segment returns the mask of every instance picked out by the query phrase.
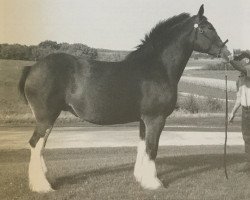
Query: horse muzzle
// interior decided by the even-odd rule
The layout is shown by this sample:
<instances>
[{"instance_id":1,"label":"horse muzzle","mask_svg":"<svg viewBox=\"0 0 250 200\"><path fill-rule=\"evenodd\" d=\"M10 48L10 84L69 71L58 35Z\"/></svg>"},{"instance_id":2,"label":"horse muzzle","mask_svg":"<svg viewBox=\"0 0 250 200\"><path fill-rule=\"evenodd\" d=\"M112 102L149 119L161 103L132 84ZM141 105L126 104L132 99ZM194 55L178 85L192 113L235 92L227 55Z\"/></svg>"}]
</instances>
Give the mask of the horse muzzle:
<instances>
[{"instance_id":1,"label":"horse muzzle","mask_svg":"<svg viewBox=\"0 0 250 200\"><path fill-rule=\"evenodd\" d=\"M227 56L231 55L231 53L228 49L226 45L227 41L228 43L228 38L226 41L222 43L221 47L217 56L217 57L221 57L222 54Z\"/></svg>"}]
</instances>

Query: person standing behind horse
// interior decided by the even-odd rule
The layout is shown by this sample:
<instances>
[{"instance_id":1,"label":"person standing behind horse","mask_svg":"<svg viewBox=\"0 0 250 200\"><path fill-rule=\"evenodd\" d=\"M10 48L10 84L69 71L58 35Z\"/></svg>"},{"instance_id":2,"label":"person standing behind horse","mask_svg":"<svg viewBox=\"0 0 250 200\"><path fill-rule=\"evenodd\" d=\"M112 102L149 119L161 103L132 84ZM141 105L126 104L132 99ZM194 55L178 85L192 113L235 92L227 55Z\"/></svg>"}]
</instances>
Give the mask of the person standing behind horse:
<instances>
[{"instance_id":1,"label":"person standing behind horse","mask_svg":"<svg viewBox=\"0 0 250 200\"><path fill-rule=\"evenodd\" d=\"M242 85L242 81L240 80L245 76L243 75L245 74L241 73L238 78L236 82L236 98L234 106L229 116L228 121L231 123L233 123L234 118L238 110L241 106L241 101L242 87L239 86Z\"/></svg>"},{"instance_id":2,"label":"person standing behind horse","mask_svg":"<svg viewBox=\"0 0 250 200\"><path fill-rule=\"evenodd\" d=\"M247 166L246 166L249 171L250 167L250 65L249 61L250 57L250 51L244 51L240 54L241 55L235 56L233 60L231 60L226 56L223 57L237 70L241 72L241 74L238 79L237 82L237 97L236 102L229 117L229 122L233 122L234 117L239 107L242 106L242 126L241 124L243 138L245 145L245 150L246 156Z\"/></svg>"}]
</instances>

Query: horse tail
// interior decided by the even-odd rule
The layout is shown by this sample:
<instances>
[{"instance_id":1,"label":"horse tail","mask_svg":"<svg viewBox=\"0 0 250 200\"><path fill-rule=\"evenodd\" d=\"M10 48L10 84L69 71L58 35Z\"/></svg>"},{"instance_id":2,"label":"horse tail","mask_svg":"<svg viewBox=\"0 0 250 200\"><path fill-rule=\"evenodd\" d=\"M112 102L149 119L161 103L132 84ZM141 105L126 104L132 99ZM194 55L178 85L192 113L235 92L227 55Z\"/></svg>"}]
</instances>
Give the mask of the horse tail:
<instances>
[{"instance_id":1,"label":"horse tail","mask_svg":"<svg viewBox=\"0 0 250 200\"><path fill-rule=\"evenodd\" d=\"M22 69L22 74L20 79L19 81L18 90L22 98L26 104L28 103L27 99L25 95L24 89L26 80L30 72L31 66L25 66L23 70Z\"/></svg>"}]
</instances>

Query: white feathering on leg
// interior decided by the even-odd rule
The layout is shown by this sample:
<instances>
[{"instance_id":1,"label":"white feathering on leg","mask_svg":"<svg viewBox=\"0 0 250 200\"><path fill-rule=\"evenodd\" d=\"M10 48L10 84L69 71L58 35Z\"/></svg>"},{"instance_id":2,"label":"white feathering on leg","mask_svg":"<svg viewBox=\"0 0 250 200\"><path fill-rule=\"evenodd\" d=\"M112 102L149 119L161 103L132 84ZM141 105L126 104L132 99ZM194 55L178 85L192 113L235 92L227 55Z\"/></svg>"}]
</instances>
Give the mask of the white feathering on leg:
<instances>
[{"instance_id":1,"label":"white feathering on leg","mask_svg":"<svg viewBox=\"0 0 250 200\"><path fill-rule=\"evenodd\" d=\"M140 182L141 182L142 174L142 170L141 170L143 162L143 158L146 153L146 148L145 141L141 140L138 145L137 150L137 156L135 165L134 170L134 175L137 181Z\"/></svg>"},{"instance_id":2,"label":"white feathering on leg","mask_svg":"<svg viewBox=\"0 0 250 200\"><path fill-rule=\"evenodd\" d=\"M42 192L40 193L52 191L54 190L51 187L51 186L47 180L45 175L41 158L41 151L43 150L44 140L43 138L40 138L35 147L36 148L31 147L31 154L29 166L29 185L31 190L37 192Z\"/></svg>"},{"instance_id":3,"label":"white feathering on leg","mask_svg":"<svg viewBox=\"0 0 250 200\"><path fill-rule=\"evenodd\" d=\"M162 184L160 180L157 177L155 162L152 160L150 160L148 155L146 153L143 158L143 162L141 170L142 175L141 182L142 187L146 188L147 189L151 189L153 190L158 188L162 186Z\"/></svg>"},{"instance_id":4,"label":"white feathering on leg","mask_svg":"<svg viewBox=\"0 0 250 200\"><path fill-rule=\"evenodd\" d=\"M47 168L43 157L41 154L41 158L39 159L41 159L41 163L43 171L46 175L47 171Z\"/></svg>"}]
</instances>

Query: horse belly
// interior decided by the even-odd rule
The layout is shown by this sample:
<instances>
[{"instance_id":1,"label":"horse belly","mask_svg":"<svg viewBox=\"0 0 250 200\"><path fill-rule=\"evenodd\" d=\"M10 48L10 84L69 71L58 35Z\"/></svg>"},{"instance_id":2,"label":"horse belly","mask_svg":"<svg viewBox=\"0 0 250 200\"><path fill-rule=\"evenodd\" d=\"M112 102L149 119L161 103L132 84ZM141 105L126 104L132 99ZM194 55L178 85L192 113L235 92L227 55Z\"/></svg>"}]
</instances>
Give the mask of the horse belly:
<instances>
[{"instance_id":1,"label":"horse belly","mask_svg":"<svg viewBox=\"0 0 250 200\"><path fill-rule=\"evenodd\" d=\"M92 90L90 91L85 91L83 95L78 99L72 101L71 105L79 117L89 122L102 125L106 125L126 123L136 121L138 121L140 115L139 111L139 107L134 96L130 94L130 95L117 92L106 91L96 90Z\"/></svg>"},{"instance_id":2,"label":"horse belly","mask_svg":"<svg viewBox=\"0 0 250 200\"><path fill-rule=\"evenodd\" d=\"M88 110L83 114L83 119L89 122L101 125L105 125L120 124L132 122L140 120L139 119L139 114L132 110L129 112L125 112L117 110L111 109L110 109L107 111L103 111L103 109L99 109L93 108Z\"/></svg>"}]
</instances>

